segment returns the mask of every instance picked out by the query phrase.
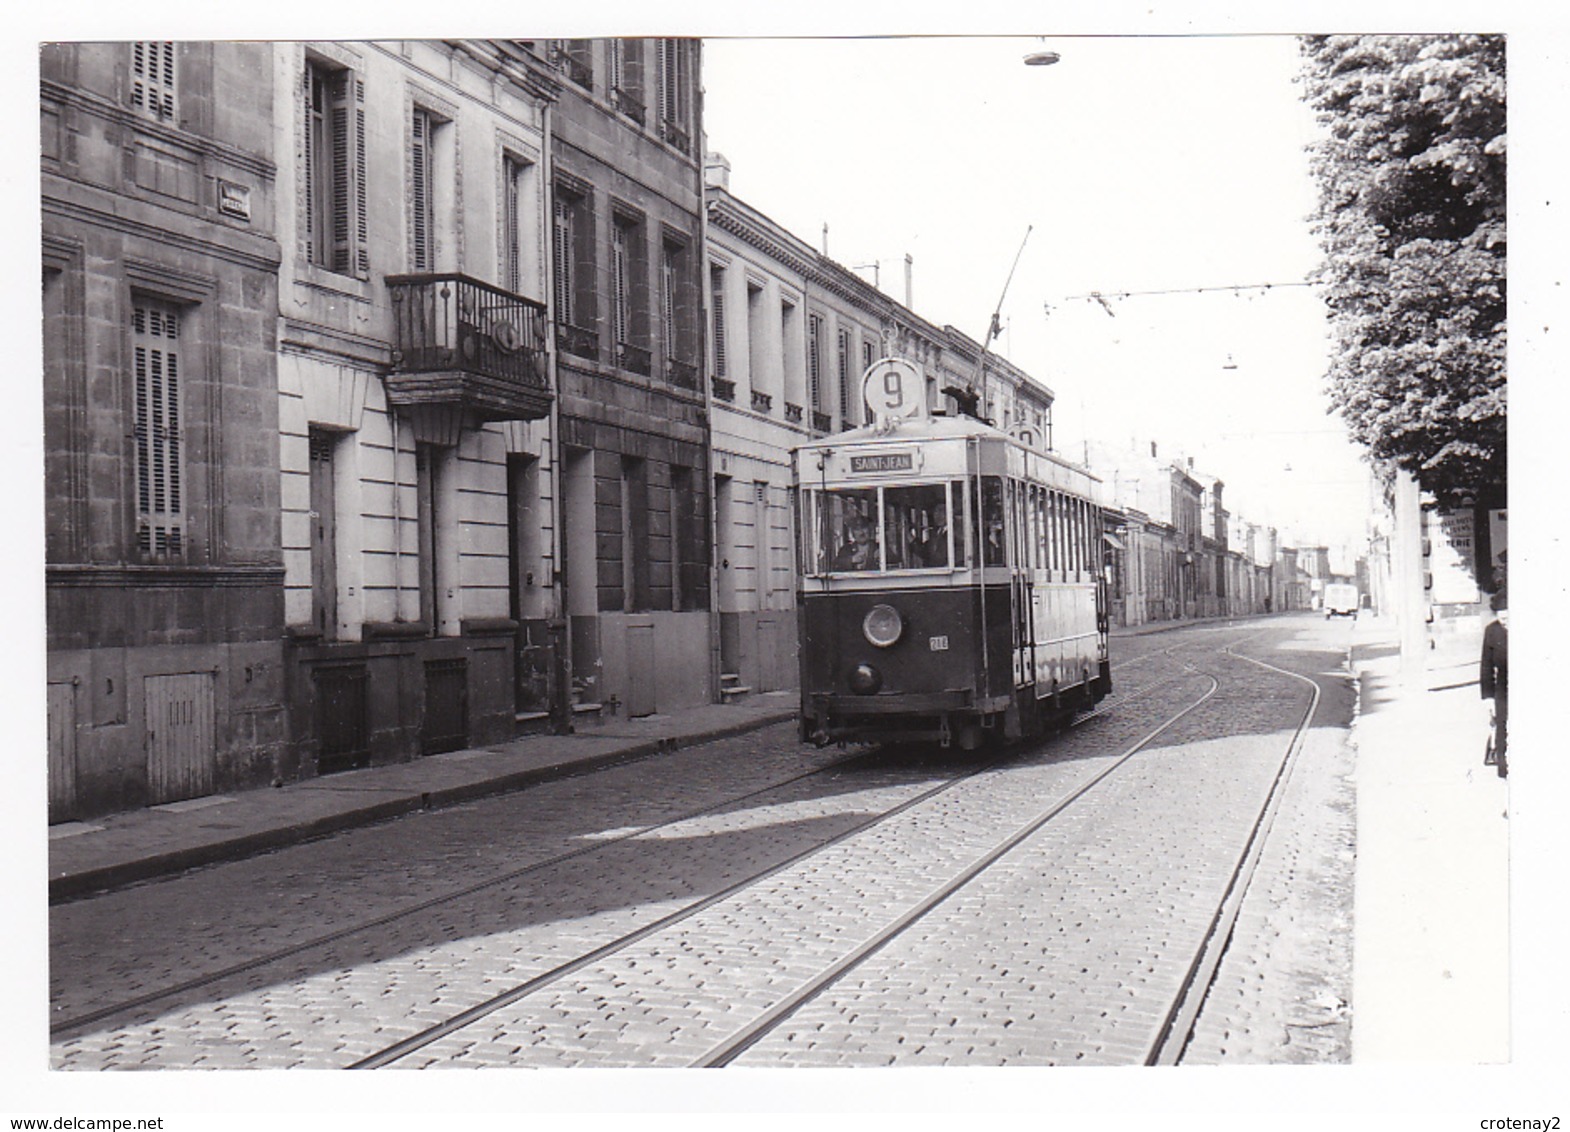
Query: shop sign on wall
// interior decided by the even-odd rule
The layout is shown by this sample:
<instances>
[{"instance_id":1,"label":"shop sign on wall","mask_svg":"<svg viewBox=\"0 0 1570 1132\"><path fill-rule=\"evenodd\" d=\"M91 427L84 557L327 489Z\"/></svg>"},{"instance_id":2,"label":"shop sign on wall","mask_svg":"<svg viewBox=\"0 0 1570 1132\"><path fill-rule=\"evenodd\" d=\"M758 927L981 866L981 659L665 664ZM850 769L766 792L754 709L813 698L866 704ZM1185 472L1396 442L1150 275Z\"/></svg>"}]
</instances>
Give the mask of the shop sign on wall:
<instances>
[{"instance_id":1,"label":"shop sign on wall","mask_svg":"<svg viewBox=\"0 0 1570 1132\"><path fill-rule=\"evenodd\" d=\"M1471 508L1428 512L1430 553L1428 569L1433 581L1429 599L1432 604L1463 604L1479 601L1474 568L1476 548L1474 514Z\"/></svg>"}]
</instances>

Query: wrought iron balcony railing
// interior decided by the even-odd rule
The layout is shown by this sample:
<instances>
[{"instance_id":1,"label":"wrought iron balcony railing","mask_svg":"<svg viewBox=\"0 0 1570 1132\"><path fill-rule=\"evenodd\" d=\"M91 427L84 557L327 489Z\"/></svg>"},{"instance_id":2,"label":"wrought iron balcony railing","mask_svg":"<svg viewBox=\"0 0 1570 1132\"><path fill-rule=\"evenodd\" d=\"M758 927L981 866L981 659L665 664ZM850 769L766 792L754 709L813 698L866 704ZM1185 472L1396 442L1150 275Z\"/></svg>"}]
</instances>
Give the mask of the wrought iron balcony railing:
<instances>
[{"instance_id":1,"label":"wrought iron balcony railing","mask_svg":"<svg viewBox=\"0 0 1570 1132\"><path fill-rule=\"evenodd\" d=\"M457 272L387 276L394 316L393 367L388 386L393 404L458 402L487 419L533 419L544 414L550 401L545 342L544 305Z\"/></svg>"},{"instance_id":2,"label":"wrought iron balcony railing","mask_svg":"<svg viewBox=\"0 0 1570 1132\"><path fill-rule=\"evenodd\" d=\"M698 367L693 363L667 357L666 362L666 372L671 383L679 387L691 390L699 389Z\"/></svg>"},{"instance_id":3,"label":"wrought iron balcony railing","mask_svg":"<svg viewBox=\"0 0 1570 1132\"><path fill-rule=\"evenodd\" d=\"M647 349L623 341L616 344L616 359L618 366L645 377L652 375L652 353Z\"/></svg>"},{"instance_id":4,"label":"wrought iron balcony railing","mask_svg":"<svg viewBox=\"0 0 1570 1132\"><path fill-rule=\"evenodd\" d=\"M621 88L613 88L611 92L611 102L622 113L640 125L645 124L646 110L644 102L631 93Z\"/></svg>"},{"instance_id":5,"label":"wrought iron balcony railing","mask_svg":"<svg viewBox=\"0 0 1570 1132\"><path fill-rule=\"evenodd\" d=\"M812 414L812 425L813 429L819 432L826 433L832 431L832 418L829 414L815 409Z\"/></svg>"},{"instance_id":6,"label":"wrought iron balcony railing","mask_svg":"<svg viewBox=\"0 0 1570 1132\"><path fill-rule=\"evenodd\" d=\"M736 382L716 377L711 379L715 399L727 402L734 402L735 396Z\"/></svg>"},{"instance_id":7,"label":"wrought iron balcony railing","mask_svg":"<svg viewBox=\"0 0 1570 1132\"><path fill-rule=\"evenodd\" d=\"M662 139L684 153L691 153L691 141L688 132L675 122L666 119L660 123L660 135Z\"/></svg>"},{"instance_id":8,"label":"wrought iron balcony railing","mask_svg":"<svg viewBox=\"0 0 1570 1132\"><path fill-rule=\"evenodd\" d=\"M589 360L597 360L599 356L599 339L597 331L558 321L556 325L557 347L561 352Z\"/></svg>"}]
</instances>

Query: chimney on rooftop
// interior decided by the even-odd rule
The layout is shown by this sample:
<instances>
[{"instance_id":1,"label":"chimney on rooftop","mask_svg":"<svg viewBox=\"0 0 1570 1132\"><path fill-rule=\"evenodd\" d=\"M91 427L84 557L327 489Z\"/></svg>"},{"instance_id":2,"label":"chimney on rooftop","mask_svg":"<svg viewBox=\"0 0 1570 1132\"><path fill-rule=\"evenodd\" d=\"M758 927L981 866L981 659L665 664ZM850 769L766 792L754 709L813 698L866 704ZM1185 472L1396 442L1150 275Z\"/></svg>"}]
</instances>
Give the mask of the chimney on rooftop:
<instances>
[{"instance_id":1,"label":"chimney on rooftop","mask_svg":"<svg viewBox=\"0 0 1570 1132\"><path fill-rule=\"evenodd\" d=\"M731 167L729 161L719 152L710 152L705 154L704 165L704 176L705 186L729 191L729 184Z\"/></svg>"}]
</instances>

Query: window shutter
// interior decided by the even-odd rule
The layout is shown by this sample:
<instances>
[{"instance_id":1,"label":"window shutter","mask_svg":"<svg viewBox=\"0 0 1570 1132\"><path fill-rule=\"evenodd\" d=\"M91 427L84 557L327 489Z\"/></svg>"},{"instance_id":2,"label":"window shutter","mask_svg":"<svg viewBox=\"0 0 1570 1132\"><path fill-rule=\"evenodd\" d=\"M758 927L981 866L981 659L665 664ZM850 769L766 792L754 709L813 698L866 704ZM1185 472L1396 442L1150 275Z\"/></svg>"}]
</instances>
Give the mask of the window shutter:
<instances>
[{"instance_id":1,"label":"window shutter","mask_svg":"<svg viewBox=\"0 0 1570 1132\"><path fill-rule=\"evenodd\" d=\"M658 71L658 112L661 122L669 121L673 104L671 94L673 85L674 67L673 39L660 39L658 45L657 61Z\"/></svg>"},{"instance_id":2,"label":"window shutter","mask_svg":"<svg viewBox=\"0 0 1570 1132\"><path fill-rule=\"evenodd\" d=\"M630 297L628 271L627 225L613 224L613 335L615 344L627 344L630 318L629 303Z\"/></svg>"},{"instance_id":3,"label":"window shutter","mask_svg":"<svg viewBox=\"0 0 1570 1132\"><path fill-rule=\"evenodd\" d=\"M711 306L714 343L713 350L715 376L724 379L727 375L727 360L726 353L724 275L723 270L716 267L711 270Z\"/></svg>"},{"instance_id":4,"label":"window shutter","mask_svg":"<svg viewBox=\"0 0 1570 1132\"><path fill-rule=\"evenodd\" d=\"M305 180L304 223L307 262L318 263L317 253L320 219L318 215L318 178L321 172L318 168L317 153L321 128L320 109L315 98L318 88L317 75L314 67L307 63L303 71L303 93L305 133L303 148L303 159Z\"/></svg>"},{"instance_id":5,"label":"window shutter","mask_svg":"<svg viewBox=\"0 0 1570 1132\"><path fill-rule=\"evenodd\" d=\"M369 258L365 124L365 95L363 81L356 77L352 81L355 95L354 130L354 181L356 224L354 236L355 254L355 273L359 278L366 279L370 276Z\"/></svg>"},{"instance_id":6,"label":"window shutter","mask_svg":"<svg viewBox=\"0 0 1570 1132\"><path fill-rule=\"evenodd\" d=\"M522 275L520 234L519 228L520 188L523 166L510 157L504 157L504 205L505 277L507 288L515 294L521 293Z\"/></svg>"},{"instance_id":7,"label":"window shutter","mask_svg":"<svg viewBox=\"0 0 1570 1132\"><path fill-rule=\"evenodd\" d=\"M412 266L415 272L429 272L432 268L431 241L432 234L430 149L431 129L430 115L417 107L413 112L411 126L411 162L412 230L411 234Z\"/></svg>"},{"instance_id":8,"label":"window shutter","mask_svg":"<svg viewBox=\"0 0 1570 1132\"><path fill-rule=\"evenodd\" d=\"M662 329L667 358L677 358L676 287L677 281L677 250L665 244L662 249L661 274Z\"/></svg>"},{"instance_id":9,"label":"window shutter","mask_svg":"<svg viewBox=\"0 0 1570 1132\"><path fill-rule=\"evenodd\" d=\"M143 554L161 558L182 558L184 553L183 532L178 350L179 322L175 310L147 303L134 305L132 329L137 500L137 547Z\"/></svg>"},{"instance_id":10,"label":"window shutter","mask_svg":"<svg viewBox=\"0 0 1570 1132\"><path fill-rule=\"evenodd\" d=\"M840 415L842 422L850 423L850 382L849 369L851 348L848 331L841 329L838 333L838 352L837 359Z\"/></svg>"},{"instance_id":11,"label":"window shutter","mask_svg":"<svg viewBox=\"0 0 1570 1132\"><path fill-rule=\"evenodd\" d=\"M331 144L332 176L331 211L331 269L341 273L349 273L353 264L353 250L350 237L350 202L354 187L354 152L350 128L352 118L351 91L352 76L344 71L332 76L329 95L328 120Z\"/></svg>"},{"instance_id":12,"label":"window shutter","mask_svg":"<svg viewBox=\"0 0 1570 1132\"><path fill-rule=\"evenodd\" d=\"M134 108L159 120L173 120L175 113L175 77L174 44L170 41L137 41L132 44L131 85L131 103Z\"/></svg>"},{"instance_id":13,"label":"window shutter","mask_svg":"<svg viewBox=\"0 0 1570 1132\"><path fill-rule=\"evenodd\" d=\"M609 41L608 62L608 85L613 97L623 90L625 41L618 38L614 38Z\"/></svg>"},{"instance_id":14,"label":"window shutter","mask_svg":"<svg viewBox=\"0 0 1570 1132\"><path fill-rule=\"evenodd\" d=\"M820 387L821 375L820 340L821 319L815 315L810 315L808 320L809 338L808 346L809 350L808 360L809 368L809 400L812 408L821 410Z\"/></svg>"},{"instance_id":15,"label":"window shutter","mask_svg":"<svg viewBox=\"0 0 1570 1132\"><path fill-rule=\"evenodd\" d=\"M572 325L574 321L573 285L575 256L571 205L558 194L554 200L553 252L555 263L554 280L557 322L566 325Z\"/></svg>"}]
</instances>

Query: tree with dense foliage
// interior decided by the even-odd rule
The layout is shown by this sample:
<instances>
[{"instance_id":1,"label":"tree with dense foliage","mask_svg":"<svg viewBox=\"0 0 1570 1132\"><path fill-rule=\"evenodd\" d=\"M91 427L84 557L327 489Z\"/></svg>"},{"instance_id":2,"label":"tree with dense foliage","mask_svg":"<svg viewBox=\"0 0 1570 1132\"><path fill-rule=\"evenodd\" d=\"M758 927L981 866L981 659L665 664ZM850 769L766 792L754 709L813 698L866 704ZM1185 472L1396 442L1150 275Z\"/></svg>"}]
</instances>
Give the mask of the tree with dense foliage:
<instances>
[{"instance_id":1,"label":"tree with dense foliage","mask_svg":"<svg viewBox=\"0 0 1570 1132\"><path fill-rule=\"evenodd\" d=\"M1328 375L1329 396L1354 436L1377 460L1401 466L1441 499L1502 498L1506 473L1506 118L1504 38L1499 36L1356 35L1306 38L1303 43L1305 93L1324 131L1310 152L1321 195L1314 222L1327 258L1317 274L1330 314L1336 347Z\"/></svg>"}]
</instances>

